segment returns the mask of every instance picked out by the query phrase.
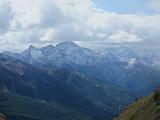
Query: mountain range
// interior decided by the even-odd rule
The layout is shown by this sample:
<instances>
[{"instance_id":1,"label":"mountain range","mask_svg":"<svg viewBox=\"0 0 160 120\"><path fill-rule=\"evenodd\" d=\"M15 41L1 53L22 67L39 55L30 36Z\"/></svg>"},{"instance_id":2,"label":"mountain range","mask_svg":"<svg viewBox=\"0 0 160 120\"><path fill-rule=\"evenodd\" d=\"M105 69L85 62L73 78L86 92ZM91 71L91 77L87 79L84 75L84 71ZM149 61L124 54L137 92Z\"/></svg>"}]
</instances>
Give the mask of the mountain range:
<instances>
[{"instance_id":1,"label":"mountain range","mask_svg":"<svg viewBox=\"0 0 160 120\"><path fill-rule=\"evenodd\" d=\"M75 42L63 42L55 46L49 45L41 48L37 48L31 45L30 47L21 53L4 52L4 54L8 55L17 59L25 63L41 68L64 68L70 70L76 71L85 75L92 78L104 81L115 84L129 90L129 91L136 92L138 96L146 95L155 89L160 83L159 78L160 78L159 69L159 64L160 56L155 51L145 52L145 50L136 49L136 48L128 46L122 46L105 49L99 52L94 51L86 48L81 47L74 43Z\"/></svg>"},{"instance_id":2,"label":"mountain range","mask_svg":"<svg viewBox=\"0 0 160 120\"><path fill-rule=\"evenodd\" d=\"M37 48L31 45L29 48L20 53L14 53L7 51L0 54L0 114L4 115L7 120L54 120L111 120L137 97L141 97L150 93L160 85L160 73L157 61L160 59L159 55L152 51L145 53L145 50L141 50L128 46L122 46L103 50L98 52L85 48L79 46L73 42L64 42L55 46L49 45L41 48Z\"/></svg>"},{"instance_id":3,"label":"mountain range","mask_svg":"<svg viewBox=\"0 0 160 120\"><path fill-rule=\"evenodd\" d=\"M0 57L0 77L1 75L0 84L0 91L1 95L0 108L0 112L4 114L8 120L41 120L35 109L40 109L40 113L42 114L42 118L45 118L46 120L55 119L55 115L57 120L63 120L66 115L65 120L70 119L77 120L82 119L86 120L90 118L90 119L95 120L101 119L102 120L108 119L112 119L121 109L132 101L132 96L122 88L108 83L90 78L80 73L74 71L70 71L66 69L57 69L37 68L22 62L14 58L1 54ZM44 106L44 110L45 114L43 116L43 108L37 108L36 104L37 106ZM45 115L48 109L51 109L47 117ZM32 106L32 101L36 105ZM26 105L30 105L33 107L29 107ZM20 109L23 111L17 111ZM58 108L53 108L56 106ZM24 114L19 114L22 112ZM47 108L48 105L50 108Z\"/></svg>"}]
</instances>

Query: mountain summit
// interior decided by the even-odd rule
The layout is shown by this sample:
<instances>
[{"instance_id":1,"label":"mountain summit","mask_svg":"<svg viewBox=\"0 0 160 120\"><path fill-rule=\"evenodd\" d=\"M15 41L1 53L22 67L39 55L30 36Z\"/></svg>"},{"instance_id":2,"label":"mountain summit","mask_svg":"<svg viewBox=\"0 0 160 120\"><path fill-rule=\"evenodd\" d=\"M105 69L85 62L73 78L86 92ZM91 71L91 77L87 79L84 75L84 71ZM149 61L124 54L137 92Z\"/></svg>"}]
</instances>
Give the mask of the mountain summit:
<instances>
[{"instance_id":1,"label":"mountain summit","mask_svg":"<svg viewBox=\"0 0 160 120\"><path fill-rule=\"evenodd\" d=\"M56 45L57 48L69 48L67 49L71 48L75 48L79 47L77 48L81 47L79 46L73 42L71 41L65 41L67 42L62 42Z\"/></svg>"}]
</instances>

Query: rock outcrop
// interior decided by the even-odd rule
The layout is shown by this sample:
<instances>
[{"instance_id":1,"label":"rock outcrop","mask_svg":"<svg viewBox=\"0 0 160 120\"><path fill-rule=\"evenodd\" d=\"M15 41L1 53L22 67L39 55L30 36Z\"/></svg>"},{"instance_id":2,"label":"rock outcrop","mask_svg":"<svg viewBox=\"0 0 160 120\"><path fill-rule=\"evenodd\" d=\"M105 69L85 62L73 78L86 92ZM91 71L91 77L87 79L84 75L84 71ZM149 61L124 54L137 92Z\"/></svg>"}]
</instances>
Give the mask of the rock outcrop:
<instances>
[{"instance_id":1,"label":"rock outcrop","mask_svg":"<svg viewBox=\"0 0 160 120\"><path fill-rule=\"evenodd\" d=\"M0 113L0 120L6 120L4 114Z\"/></svg>"}]
</instances>

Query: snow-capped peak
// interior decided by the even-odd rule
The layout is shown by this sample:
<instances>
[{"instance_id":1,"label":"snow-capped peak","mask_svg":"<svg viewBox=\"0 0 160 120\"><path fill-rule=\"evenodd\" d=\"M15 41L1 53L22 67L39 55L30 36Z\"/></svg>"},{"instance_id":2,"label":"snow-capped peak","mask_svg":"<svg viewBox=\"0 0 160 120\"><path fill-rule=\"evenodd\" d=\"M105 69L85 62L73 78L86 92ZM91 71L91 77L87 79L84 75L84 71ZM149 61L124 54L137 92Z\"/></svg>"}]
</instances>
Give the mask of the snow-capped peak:
<instances>
[{"instance_id":1,"label":"snow-capped peak","mask_svg":"<svg viewBox=\"0 0 160 120\"><path fill-rule=\"evenodd\" d=\"M32 45L30 46L29 47L29 48L25 50L25 51L20 54L20 60L24 61L28 63L31 63L37 61L38 63L43 56L43 54L42 54L40 49L35 47Z\"/></svg>"},{"instance_id":2,"label":"snow-capped peak","mask_svg":"<svg viewBox=\"0 0 160 120\"><path fill-rule=\"evenodd\" d=\"M52 45L48 45L41 48L42 49L53 49L55 47Z\"/></svg>"},{"instance_id":3,"label":"snow-capped peak","mask_svg":"<svg viewBox=\"0 0 160 120\"><path fill-rule=\"evenodd\" d=\"M56 44L56 48L64 49L75 48L80 48L78 45L71 41L65 41L67 42L63 42L57 45Z\"/></svg>"},{"instance_id":4,"label":"snow-capped peak","mask_svg":"<svg viewBox=\"0 0 160 120\"><path fill-rule=\"evenodd\" d=\"M129 59L128 62L128 66L130 67L135 65L137 61L135 60L137 59L131 58L133 59Z\"/></svg>"},{"instance_id":5,"label":"snow-capped peak","mask_svg":"<svg viewBox=\"0 0 160 120\"><path fill-rule=\"evenodd\" d=\"M47 56L53 53L54 52L54 48L56 48L52 45L48 45L46 46L41 48L41 52L45 55L47 55Z\"/></svg>"},{"instance_id":6,"label":"snow-capped peak","mask_svg":"<svg viewBox=\"0 0 160 120\"><path fill-rule=\"evenodd\" d=\"M32 45L31 45L27 48L29 49L27 49L23 52L20 54L30 56L33 51L38 51L39 49Z\"/></svg>"}]
</instances>

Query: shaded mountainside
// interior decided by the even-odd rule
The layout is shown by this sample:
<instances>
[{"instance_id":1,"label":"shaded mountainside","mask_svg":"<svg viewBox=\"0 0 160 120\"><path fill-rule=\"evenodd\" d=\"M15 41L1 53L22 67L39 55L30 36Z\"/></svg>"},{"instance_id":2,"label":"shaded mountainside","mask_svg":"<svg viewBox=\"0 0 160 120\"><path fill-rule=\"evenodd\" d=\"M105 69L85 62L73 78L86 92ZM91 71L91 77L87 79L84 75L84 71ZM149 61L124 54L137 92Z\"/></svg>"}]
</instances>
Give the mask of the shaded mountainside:
<instances>
[{"instance_id":1,"label":"shaded mountainside","mask_svg":"<svg viewBox=\"0 0 160 120\"><path fill-rule=\"evenodd\" d=\"M92 120L87 116L62 106L56 103L51 103L44 101L35 99L28 97L24 97L7 93L1 91L0 94L0 112L4 114L1 115L0 113L0 118L3 120L41 120L53 120L53 118L56 120ZM5 118L4 116L5 114Z\"/></svg>"},{"instance_id":2,"label":"shaded mountainside","mask_svg":"<svg viewBox=\"0 0 160 120\"><path fill-rule=\"evenodd\" d=\"M63 69L39 69L23 63L17 60L7 56L1 56L0 75L0 91L11 94L16 94L20 96L24 96L31 97L35 99L49 102L53 103L57 103L62 106L66 108L71 109L87 116L94 120L110 120L122 109L132 101L132 96L122 88L105 82L92 79L81 74L76 72ZM14 109L10 114L14 113ZM5 114L5 111L0 111ZM3 103L2 106L6 106Z\"/></svg>"},{"instance_id":3,"label":"shaded mountainside","mask_svg":"<svg viewBox=\"0 0 160 120\"><path fill-rule=\"evenodd\" d=\"M76 70L88 76L95 78L95 79L104 80L113 84L121 86L127 90L133 92L137 94L137 96L142 96L147 95L156 89L157 89L160 84L160 80L159 82L160 76L160 71L150 66L145 65L137 63L132 66L127 66L129 65L125 62L120 62L114 62L104 63L92 66L80 66L76 68Z\"/></svg>"},{"instance_id":4,"label":"shaded mountainside","mask_svg":"<svg viewBox=\"0 0 160 120\"><path fill-rule=\"evenodd\" d=\"M4 52L6 54L22 61L26 63L37 67L44 68L65 68L65 69L77 71L87 76L100 80L109 82L122 87L129 91L137 94L137 96L142 96L147 95L154 90L160 85L160 73L159 68L157 69L159 63L160 55L154 55L156 51L147 51L147 54L145 51L141 52L135 48L124 46L109 49L99 52L99 53L86 48L81 47L73 42L63 42L55 46L49 45L45 47L41 48L37 48L33 46L31 46L22 53L18 53Z\"/></svg>"},{"instance_id":5,"label":"shaded mountainside","mask_svg":"<svg viewBox=\"0 0 160 120\"><path fill-rule=\"evenodd\" d=\"M124 112L123 112L116 118L113 120L159 120L160 118L160 89L157 90L153 93L150 95L139 100L134 102L132 105L128 106Z\"/></svg>"}]
</instances>

